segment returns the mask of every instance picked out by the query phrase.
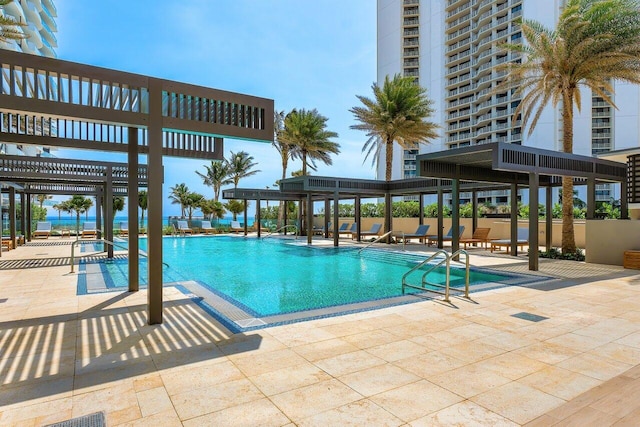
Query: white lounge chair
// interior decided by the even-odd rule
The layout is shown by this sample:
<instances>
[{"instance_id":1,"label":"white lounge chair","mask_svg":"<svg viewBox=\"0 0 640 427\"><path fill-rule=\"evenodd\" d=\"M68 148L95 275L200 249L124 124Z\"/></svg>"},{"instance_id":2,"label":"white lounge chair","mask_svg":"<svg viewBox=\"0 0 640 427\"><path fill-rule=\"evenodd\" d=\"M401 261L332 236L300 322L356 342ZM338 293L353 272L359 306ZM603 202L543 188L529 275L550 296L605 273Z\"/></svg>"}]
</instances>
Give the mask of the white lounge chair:
<instances>
[{"instance_id":1,"label":"white lounge chair","mask_svg":"<svg viewBox=\"0 0 640 427\"><path fill-rule=\"evenodd\" d=\"M244 227L241 226L239 221L231 221L230 230L233 232L244 232Z\"/></svg>"},{"instance_id":2,"label":"white lounge chair","mask_svg":"<svg viewBox=\"0 0 640 427\"><path fill-rule=\"evenodd\" d=\"M33 233L33 238L43 238L47 239L50 236L51 232L51 222L45 222L47 221L43 222L37 222L36 229Z\"/></svg>"},{"instance_id":3,"label":"white lounge chair","mask_svg":"<svg viewBox=\"0 0 640 427\"><path fill-rule=\"evenodd\" d=\"M81 238L85 238L87 237L91 238L96 238L97 236L97 232L96 223L94 222L84 222L83 225L83 229L81 233Z\"/></svg>"},{"instance_id":4,"label":"white lounge chair","mask_svg":"<svg viewBox=\"0 0 640 427\"><path fill-rule=\"evenodd\" d=\"M187 234L191 234L193 233L192 229L188 226L188 221L184 220L178 220L177 223L177 229L178 233L183 235Z\"/></svg>"},{"instance_id":5,"label":"white lounge chair","mask_svg":"<svg viewBox=\"0 0 640 427\"><path fill-rule=\"evenodd\" d=\"M211 226L211 222L207 220L203 220L201 223L201 231L205 234L214 234L216 233L216 229L215 228Z\"/></svg>"}]
</instances>

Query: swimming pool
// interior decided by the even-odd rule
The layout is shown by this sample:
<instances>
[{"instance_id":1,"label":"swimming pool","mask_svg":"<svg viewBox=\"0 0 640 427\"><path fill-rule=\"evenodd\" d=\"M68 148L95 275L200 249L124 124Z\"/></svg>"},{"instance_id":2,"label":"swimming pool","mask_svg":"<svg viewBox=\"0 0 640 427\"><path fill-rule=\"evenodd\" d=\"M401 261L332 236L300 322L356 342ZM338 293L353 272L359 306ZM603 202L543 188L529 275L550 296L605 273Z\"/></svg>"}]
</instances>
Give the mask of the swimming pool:
<instances>
[{"instance_id":1,"label":"swimming pool","mask_svg":"<svg viewBox=\"0 0 640 427\"><path fill-rule=\"evenodd\" d=\"M277 239L262 239L220 236L168 238L163 239L164 260L170 267L164 270L164 282L195 281L216 295L234 304L255 318L259 318L372 301L385 300L402 296L401 276L425 257L412 254L373 249L361 252L351 247L336 247L309 246L300 241ZM525 276L499 274L492 271L471 269L471 288L488 285L501 286L524 280ZM127 288L126 260L117 260L102 266L111 288ZM464 287L464 273L462 269L452 268L451 285L454 289ZM444 283L444 269L439 269L429 274L428 280L433 283ZM411 283L420 283L421 272L417 271ZM140 239L140 249L146 250L146 239ZM146 268L146 259L141 257L141 271Z\"/></svg>"}]
</instances>

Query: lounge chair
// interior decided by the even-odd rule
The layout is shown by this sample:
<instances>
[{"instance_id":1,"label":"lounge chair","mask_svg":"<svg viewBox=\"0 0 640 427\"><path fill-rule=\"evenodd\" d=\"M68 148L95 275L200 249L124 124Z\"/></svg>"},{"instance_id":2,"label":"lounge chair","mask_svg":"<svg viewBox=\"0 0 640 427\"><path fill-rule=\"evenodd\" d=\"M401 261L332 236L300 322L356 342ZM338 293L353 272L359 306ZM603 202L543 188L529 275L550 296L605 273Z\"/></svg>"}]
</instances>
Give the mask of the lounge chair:
<instances>
[{"instance_id":1,"label":"lounge chair","mask_svg":"<svg viewBox=\"0 0 640 427\"><path fill-rule=\"evenodd\" d=\"M179 234L184 235L188 234L192 235L193 231L189 226L187 221L185 220L178 220L176 229Z\"/></svg>"},{"instance_id":2,"label":"lounge chair","mask_svg":"<svg viewBox=\"0 0 640 427\"><path fill-rule=\"evenodd\" d=\"M526 228L517 228L517 239L516 243L520 248L523 252L525 245L528 245L528 240L529 230ZM497 239L499 240L494 240L490 242L490 251L493 252L497 249L503 247L508 249L511 245L511 239Z\"/></svg>"},{"instance_id":3,"label":"lounge chair","mask_svg":"<svg viewBox=\"0 0 640 427\"><path fill-rule=\"evenodd\" d=\"M2 247L7 247L7 251L12 250L13 248L13 243L10 237L6 236L2 236Z\"/></svg>"},{"instance_id":4,"label":"lounge chair","mask_svg":"<svg viewBox=\"0 0 640 427\"><path fill-rule=\"evenodd\" d=\"M216 229L215 228L211 226L211 222L207 220L208 221L203 220L201 223L201 229L202 233L207 234L214 234L216 233Z\"/></svg>"},{"instance_id":5,"label":"lounge chair","mask_svg":"<svg viewBox=\"0 0 640 427\"><path fill-rule=\"evenodd\" d=\"M374 223L371 227L371 229L366 231L361 231L360 235L361 237L366 236L377 236L382 228L382 224L378 223ZM353 232L352 235L352 239L355 239L357 236L357 232Z\"/></svg>"},{"instance_id":6,"label":"lounge chair","mask_svg":"<svg viewBox=\"0 0 640 427\"><path fill-rule=\"evenodd\" d=\"M84 222L83 225L83 229L81 233L81 238L96 238L97 236L97 232L96 223L94 222Z\"/></svg>"},{"instance_id":7,"label":"lounge chair","mask_svg":"<svg viewBox=\"0 0 640 427\"><path fill-rule=\"evenodd\" d=\"M119 236L122 237L127 237L128 235L128 222L124 221L121 221L119 224L120 229Z\"/></svg>"},{"instance_id":8,"label":"lounge chair","mask_svg":"<svg viewBox=\"0 0 640 427\"><path fill-rule=\"evenodd\" d=\"M239 221L231 221L230 230L233 232L244 232L244 227L242 227Z\"/></svg>"},{"instance_id":9,"label":"lounge chair","mask_svg":"<svg viewBox=\"0 0 640 427\"><path fill-rule=\"evenodd\" d=\"M420 242L424 243L424 241L427 237L427 233L430 226L425 224L423 224L418 226L418 227L414 233L404 233L400 235L395 236L399 242L404 240L405 244L408 241L413 238L418 238Z\"/></svg>"},{"instance_id":10,"label":"lounge chair","mask_svg":"<svg viewBox=\"0 0 640 427\"><path fill-rule=\"evenodd\" d=\"M43 238L47 239L50 236L51 232L51 222L45 222L47 221L43 222L37 222L36 229L33 233L33 238Z\"/></svg>"},{"instance_id":11,"label":"lounge chair","mask_svg":"<svg viewBox=\"0 0 640 427\"><path fill-rule=\"evenodd\" d=\"M348 232L349 223L345 223L347 222L341 224L338 230L338 234L340 235L340 234ZM328 229L329 235L330 236L334 235L333 234L333 227L331 227L331 223Z\"/></svg>"},{"instance_id":12,"label":"lounge chair","mask_svg":"<svg viewBox=\"0 0 640 427\"><path fill-rule=\"evenodd\" d=\"M430 235L432 236L427 236L427 243L429 247L433 244L437 244L438 240L438 236L436 235ZM452 226L447 233L447 234L443 236L443 242L450 241L452 241L453 237L452 233L453 231ZM461 237L462 236L465 229L465 226L460 226L459 229L459 237Z\"/></svg>"},{"instance_id":13,"label":"lounge chair","mask_svg":"<svg viewBox=\"0 0 640 427\"><path fill-rule=\"evenodd\" d=\"M357 229L357 223L353 223L349 229L348 230L340 231L340 230L338 231L339 237L343 234L352 235L354 234L352 233L356 233Z\"/></svg>"},{"instance_id":14,"label":"lounge chair","mask_svg":"<svg viewBox=\"0 0 640 427\"><path fill-rule=\"evenodd\" d=\"M488 238L491 228L476 228L471 238L460 239L459 243L463 244L465 250L468 244L472 244L473 246L477 246L479 244L486 249L487 245L491 240Z\"/></svg>"}]
</instances>

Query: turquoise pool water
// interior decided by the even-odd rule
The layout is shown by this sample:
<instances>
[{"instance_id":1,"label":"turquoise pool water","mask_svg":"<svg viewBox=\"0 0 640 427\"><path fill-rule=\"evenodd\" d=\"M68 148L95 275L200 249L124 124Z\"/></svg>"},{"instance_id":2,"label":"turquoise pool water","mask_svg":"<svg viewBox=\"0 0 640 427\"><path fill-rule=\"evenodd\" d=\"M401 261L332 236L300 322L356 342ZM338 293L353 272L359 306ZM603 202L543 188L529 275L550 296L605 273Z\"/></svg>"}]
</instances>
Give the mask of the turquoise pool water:
<instances>
[{"instance_id":1,"label":"turquoise pool water","mask_svg":"<svg viewBox=\"0 0 640 427\"><path fill-rule=\"evenodd\" d=\"M425 257L421 256L370 249L359 253L356 249L309 246L292 240L219 237L182 238L164 238L164 260L170 267L164 270L164 282L195 280L205 285L221 296L238 304L249 310L259 317L394 297L402 295L401 276ZM126 259L105 264L113 287L127 287ZM482 271L471 270L471 285L503 282L514 277ZM452 269L450 286L460 288L464 287L464 270ZM433 283L444 283L444 270L440 269L428 274L428 280ZM411 277L410 283L420 283L422 272L416 272ZM146 250L146 239L140 239L140 249ZM141 268L146 268L146 261L141 257Z\"/></svg>"}]
</instances>

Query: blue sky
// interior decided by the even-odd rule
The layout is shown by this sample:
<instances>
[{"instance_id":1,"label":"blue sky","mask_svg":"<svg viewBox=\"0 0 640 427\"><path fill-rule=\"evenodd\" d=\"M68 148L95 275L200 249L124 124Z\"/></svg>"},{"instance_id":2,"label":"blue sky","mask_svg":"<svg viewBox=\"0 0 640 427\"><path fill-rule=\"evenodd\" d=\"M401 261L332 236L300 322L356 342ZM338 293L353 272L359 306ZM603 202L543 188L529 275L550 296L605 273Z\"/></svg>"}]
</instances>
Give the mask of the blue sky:
<instances>
[{"instance_id":1,"label":"blue sky","mask_svg":"<svg viewBox=\"0 0 640 427\"><path fill-rule=\"evenodd\" d=\"M355 95L369 95L376 76L376 29L375 2L370 0L331 0L311 1L289 0L191 0L187 2L157 0L115 1L60 0L56 2L58 13L58 57L62 59L274 99L276 109L288 112L293 108L315 108L328 118L328 129L338 133L342 153L334 158L334 166L322 166L313 174L372 178L376 176L369 159L365 163L361 149L366 138L364 133L348 129L355 122L349 109L359 103ZM245 150L255 157L261 172L240 182L241 187L271 187L281 175L280 157L272 145L225 139L225 156L231 151ZM169 187L184 181L192 190L212 198L212 190L204 186L194 170L203 170L208 161L165 158L165 195ZM59 157L84 158L125 161L123 156L59 149L55 154ZM178 207L165 201L165 215L179 213ZM300 161L290 164L289 170L301 169Z\"/></svg>"}]
</instances>

